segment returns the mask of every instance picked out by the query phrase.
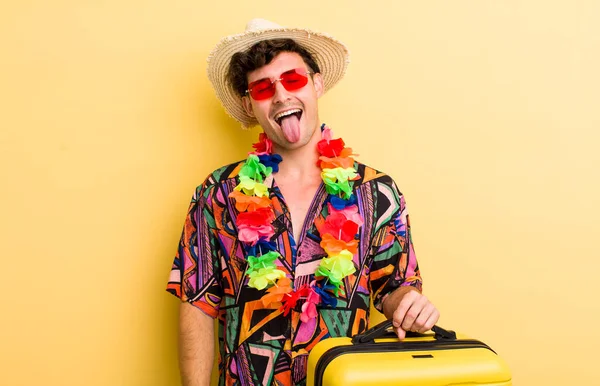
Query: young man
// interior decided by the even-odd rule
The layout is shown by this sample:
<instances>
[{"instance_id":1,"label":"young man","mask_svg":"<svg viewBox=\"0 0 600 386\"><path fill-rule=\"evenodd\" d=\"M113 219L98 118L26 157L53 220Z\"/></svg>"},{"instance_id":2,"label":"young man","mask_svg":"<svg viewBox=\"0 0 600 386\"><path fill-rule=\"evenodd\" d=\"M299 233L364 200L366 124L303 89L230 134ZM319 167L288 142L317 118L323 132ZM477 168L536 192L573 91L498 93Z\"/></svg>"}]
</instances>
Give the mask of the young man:
<instances>
[{"instance_id":1,"label":"young man","mask_svg":"<svg viewBox=\"0 0 600 386\"><path fill-rule=\"evenodd\" d=\"M287 29L258 18L250 22L245 33L223 39L211 54L208 69L209 77L225 109L245 127L259 124L264 132L246 160L222 167L211 174L196 191L190 207L167 289L182 300L180 311L180 364L183 383L187 385L208 385L214 356L213 317L219 320L219 354L220 385L301 385L305 383L308 353L316 343L329 337L352 336L366 330L371 297L376 308L392 319L399 338L403 338L406 331L427 332L437 321L440 313L421 293L421 279L410 236L410 224L404 199L390 177L353 159L351 150L319 120L318 99L342 78L348 62L348 54L344 45L329 36L301 29Z\"/></svg>"}]
</instances>

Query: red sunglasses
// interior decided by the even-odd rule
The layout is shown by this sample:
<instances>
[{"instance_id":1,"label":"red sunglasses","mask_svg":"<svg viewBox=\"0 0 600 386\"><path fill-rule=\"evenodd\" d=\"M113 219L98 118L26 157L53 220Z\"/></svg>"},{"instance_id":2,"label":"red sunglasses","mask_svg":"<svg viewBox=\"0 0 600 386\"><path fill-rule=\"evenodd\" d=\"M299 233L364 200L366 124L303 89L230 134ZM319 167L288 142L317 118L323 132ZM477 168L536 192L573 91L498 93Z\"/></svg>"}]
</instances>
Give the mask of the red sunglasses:
<instances>
[{"instance_id":1,"label":"red sunglasses","mask_svg":"<svg viewBox=\"0 0 600 386\"><path fill-rule=\"evenodd\" d=\"M260 79L249 84L246 93L250 95L255 100L264 100L272 97L275 93L275 84L278 80L287 91L292 91L297 90L305 86L308 82L308 74L312 73L303 68L297 68L286 71L281 74L278 79L272 80L269 78Z\"/></svg>"}]
</instances>

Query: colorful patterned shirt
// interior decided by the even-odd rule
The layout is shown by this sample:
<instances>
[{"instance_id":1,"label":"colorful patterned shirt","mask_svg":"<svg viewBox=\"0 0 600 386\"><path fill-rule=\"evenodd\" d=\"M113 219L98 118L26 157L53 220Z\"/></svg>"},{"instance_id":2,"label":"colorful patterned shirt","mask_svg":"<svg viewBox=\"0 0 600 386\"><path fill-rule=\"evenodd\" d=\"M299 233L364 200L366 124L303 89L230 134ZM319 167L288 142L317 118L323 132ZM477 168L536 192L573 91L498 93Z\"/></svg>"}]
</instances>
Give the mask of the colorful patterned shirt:
<instances>
[{"instance_id":1,"label":"colorful patterned shirt","mask_svg":"<svg viewBox=\"0 0 600 386\"><path fill-rule=\"evenodd\" d=\"M359 243L358 253L352 258L356 268L355 273L343 279L343 294L339 294L336 306L318 306L317 317L304 323L300 320L302 300L286 317L278 305L263 305L261 299L265 292L248 286L247 263L244 249L238 239L235 225L237 213L233 199L227 197L239 182L238 173L243 161L215 170L197 190L192 199L170 276L167 290L181 299L192 304L219 321L219 385L305 385L308 353L320 341L330 337L353 336L367 329L371 297L376 308L381 311L384 297L400 286L411 285L421 290L421 279L411 239L409 218L404 199L393 180L389 176L358 162L354 163L361 178L354 182L353 191L364 223L357 236ZM290 213L275 182L276 176L267 181L276 218L273 223L276 233L271 240L275 241L281 257L277 263L296 288L311 282L320 261L326 254L319 244L321 240L314 222L327 216L327 193L322 182L309 208L299 241L294 240Z\"/></svg>"}]
</instances>

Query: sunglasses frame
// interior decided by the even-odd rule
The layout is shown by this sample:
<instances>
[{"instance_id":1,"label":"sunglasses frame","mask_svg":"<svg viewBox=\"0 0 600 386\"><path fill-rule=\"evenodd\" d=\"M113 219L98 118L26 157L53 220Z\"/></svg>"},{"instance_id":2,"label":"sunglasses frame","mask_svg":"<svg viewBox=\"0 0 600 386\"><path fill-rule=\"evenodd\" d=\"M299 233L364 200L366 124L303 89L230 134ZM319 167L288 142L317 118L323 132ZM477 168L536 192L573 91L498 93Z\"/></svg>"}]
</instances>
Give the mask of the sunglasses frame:
<instances>
[{"instance_id":1,"label":"sunglasses frame","mask_svg":"<svg viewBox=\"0 0 600 386\"><path fill-rule=\"evenodd\" d=\"M300 67L299 68L295 68L282 72L277 79L272 80L267 77L259 79L250 83L249 85L254 84L268 80L271 82L269 87L274 93L268 97L260 99L256 99L252 96L251 92L253 88L248 88L244 93L252 98L252 99L262 101L260 100L265 100L271 98L275 93L275 83L280 82L284 79L282 76L287 73L294 71L299 75L305 76L308 79L309 76L315 73L304 68ZM282 83L283 87L288 91L295 91L300 89L306 86L306 84L301 87L291 90L288 89L285 85L285 83ZM299 72L300 69L303 73Z\"/></svg>"}]
</instances>

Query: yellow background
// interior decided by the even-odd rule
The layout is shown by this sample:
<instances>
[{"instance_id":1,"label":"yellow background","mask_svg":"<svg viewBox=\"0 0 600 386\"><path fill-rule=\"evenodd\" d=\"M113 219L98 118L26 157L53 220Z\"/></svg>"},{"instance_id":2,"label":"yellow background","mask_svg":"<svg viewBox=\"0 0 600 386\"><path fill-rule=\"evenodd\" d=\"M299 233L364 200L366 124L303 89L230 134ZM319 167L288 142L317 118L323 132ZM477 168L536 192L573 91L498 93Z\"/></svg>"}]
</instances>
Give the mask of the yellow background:
<instances>
[{"instance_id":1,"label":"yellow background","mask_svg":"<svg viewBox=\"0 0 600 386\"><path fill-rule=\"evenodd\" d=\"M175 385L179 382L176 361L176 300L164 290L191 193L211 170L245 156L258 131L244 132L220 108L205 75L207 55L220 37L241 31L249 18L262 16L286 25L309 27L332 34L349 45L353 57L346 78L321 100L321 117L361 155L359 159L392 175L406 196L411 213L414 240L425 282L424 290L442 312L440 324L486 341L509 363L517 385L596 384L600 318L598 233L600 185L600 30L598 1L305 1L292 3L279 1L27 0L0 4L0 143L2 294L0 381L2 385Z\"/></svg>"}]
</instances>

